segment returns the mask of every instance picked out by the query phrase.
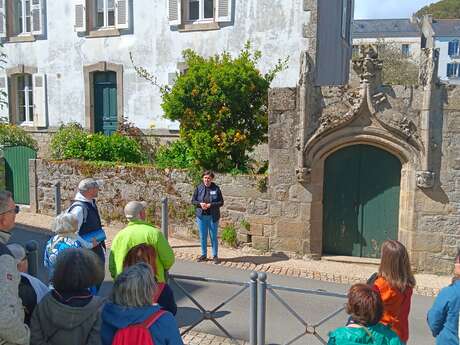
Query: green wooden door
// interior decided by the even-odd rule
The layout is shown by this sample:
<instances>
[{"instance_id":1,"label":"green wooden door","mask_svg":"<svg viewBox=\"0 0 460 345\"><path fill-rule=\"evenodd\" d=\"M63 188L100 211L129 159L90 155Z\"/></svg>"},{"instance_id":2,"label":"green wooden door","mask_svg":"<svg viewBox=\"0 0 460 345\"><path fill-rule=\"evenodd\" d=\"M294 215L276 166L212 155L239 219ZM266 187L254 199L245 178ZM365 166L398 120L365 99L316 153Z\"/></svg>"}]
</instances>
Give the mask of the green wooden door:
<instances>
[{"instance_id":1,"label":"green wooden door","mask_svg":"<svg viewBox=\"0 0 460 345\"><path fill-rule=\"evenodd\" d=\"M30 204L29 183L29 159L36 159L36 151L28 147L20 146L15 147L6 147L3 149L5 164L5 179L6 189L12 192L15 202L19 204Z\"/></svg>"},{"instance_id":2,"label":"green wooden door","mask_svg":"<svg viewBox=\"0 0 460 345\"><path fill-rule=\"evenodd\" d=\"M116 72L96 72L93 77L94 81L94 109L95 131L104 133L104 134L109 135L116 131L118 122L117 113L117 95Z\"/></svg>"},{"instance_id":3,"label":"green wooden door","mask_svg":"<svg viewBox=\"0 0 460 345\"><path fill-rule=\"evenodd\" d=\"M323 207L323 253L328 254L379 258L381 243L387 239L397 239L398 224L401 163L397 158L385 151L372 146L364 145L355 145L340 150L328 157L325 163L325 173Z\"/></svg>"}]
</instances>

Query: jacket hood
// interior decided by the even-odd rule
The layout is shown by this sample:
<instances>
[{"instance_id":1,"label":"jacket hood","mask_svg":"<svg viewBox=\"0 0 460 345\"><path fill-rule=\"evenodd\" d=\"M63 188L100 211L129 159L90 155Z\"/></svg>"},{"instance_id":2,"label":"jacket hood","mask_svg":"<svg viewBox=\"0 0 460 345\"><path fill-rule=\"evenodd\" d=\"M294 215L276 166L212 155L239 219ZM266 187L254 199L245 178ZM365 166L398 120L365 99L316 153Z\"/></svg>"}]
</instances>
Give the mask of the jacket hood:
<instances>
[{"instance_id":1,"label":"jacket hood","mask_svg":"<svg viewBox=\"0 0 460 345\"><path fill-rule=\"evenodd\" d=\"M41 302L44 314L48 317L47 322L55 328L66 329L73 329L83 323L89 318L94 317L94 314L98 312L104 302L103 298L95 296L91 299L90 303L83 307L72 307L61 303L54 298L51 292L45 296Z\"/></svg>"},{"instance_id":2,"label":"jacket hood","mask_svg":"<svg viewBox=\"0 0 460 345\"><path fill-rule=\"evenodd\" d=\"M149 317L153 313L159 310L161 306L156 305L141 307L127 307L111 303L107 303L104 307L102 313L102 318L103 322L109 325L114 328L118 329L126 327L132 324L140 323Z\"/></svg>"},{"instance_id":3,"label":"jacket hood","mask_svg":"<svg viewBox=\"0 0 460 345\"><path fill-rule=\"evenodd\" d=\"M7 243L10 239L12 235L10 232L8 232L0 230L0 243L1 243L6 245Z\"/></svg>"}]
</instances>

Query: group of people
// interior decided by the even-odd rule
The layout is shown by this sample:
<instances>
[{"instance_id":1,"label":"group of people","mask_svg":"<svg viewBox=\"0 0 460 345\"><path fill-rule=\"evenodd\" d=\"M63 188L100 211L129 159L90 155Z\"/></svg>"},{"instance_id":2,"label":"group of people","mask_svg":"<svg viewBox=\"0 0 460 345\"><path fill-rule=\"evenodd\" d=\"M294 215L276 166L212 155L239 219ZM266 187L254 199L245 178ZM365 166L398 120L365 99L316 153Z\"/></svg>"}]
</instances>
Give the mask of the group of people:
<instances>
[{"instance_id":1,"label":"group of people","mask_svg":"<svg viewBox=\"0 0 460 345\"><path fill-rule=\"evenodd\" d=\"M174 254L168 242L160 231L146 221L146 203L142 201L130 201L123 210L129 225L117 233L111 244L108 266L114 283L108 299L97 295L105 278L106 239L95 200L101 186L95 179L86 179L80 182L74 201L64 213L56 217L52 227L54 234L47 243L43 260L49 274L48 285L28 274L26 251L20 244L9 243L18 208L9 192L0 190L0 297L0 344L62 345L108 344L156 344L183 345L175 317L177 309L173 291L167 283L167 272L175 262ZM380 269L364 284L355 284L349 289L346 308L349 318L345 325L329 333L329 345L378 344L396 345L406 344L409 338L409 316L412 294L415 282L406 248L399 241L387 240L382 244ZM441 291L428 313L427 320L438 345L459 344L458 329L460 306L460 253L456 257L453 283ZM194 192L192 202L196 207L197 224L199 228L202 254L198 261L207 260L207 235L211 237L213 263L218 263L218 225L223 198L219 187L212 182L214 175L208 170L202 175L203 181Z\"/></svg>"}]
</instances>

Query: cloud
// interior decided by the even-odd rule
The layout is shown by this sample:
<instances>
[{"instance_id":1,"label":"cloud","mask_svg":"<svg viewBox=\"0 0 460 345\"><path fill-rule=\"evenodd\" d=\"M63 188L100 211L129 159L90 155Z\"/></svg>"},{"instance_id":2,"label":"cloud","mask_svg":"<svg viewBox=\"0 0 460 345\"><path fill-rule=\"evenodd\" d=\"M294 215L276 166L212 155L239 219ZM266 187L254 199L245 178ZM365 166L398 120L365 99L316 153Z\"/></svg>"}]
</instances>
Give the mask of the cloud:
<instances>
[{"instance_id":1,"label":"cloud","mask_svg":"<svg viewBox=\"0 0 460 345\"><path fill-rule=\"evenodd\" d=\"M378 7L375 0L355 0L355 19L373 19L396 18L408 18L422 7L429 4L438 1L430 0L378 0Z\"/></svg>"}]
</instances>

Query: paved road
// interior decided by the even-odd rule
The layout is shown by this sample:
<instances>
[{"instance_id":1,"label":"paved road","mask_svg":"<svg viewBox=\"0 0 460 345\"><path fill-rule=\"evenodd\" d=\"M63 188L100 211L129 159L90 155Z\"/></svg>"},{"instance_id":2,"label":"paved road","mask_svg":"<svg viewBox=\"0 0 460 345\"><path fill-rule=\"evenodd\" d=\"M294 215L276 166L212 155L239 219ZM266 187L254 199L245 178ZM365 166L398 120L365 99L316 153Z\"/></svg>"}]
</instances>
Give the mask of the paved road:
<instances>
[{"instance_id":1,"label":"paved road","mask_svg":"<svg viewBox=\"0 0 460 345\"><path fill-rule=\"evenodd\" d=\"M267 344L281 344L303 332L303 326L274 298L269 294L267 305ZM318 321L344 304L344 300L339 298L324 297L298 294L289 292L278 292L281 297L300 315L310 322ZM245 292L229 304L224 306L218 314L218 321L234 336L240 339L248 339L248 323L249 293ZM243 282L249 281L249 272L215 265L201 264L179 261L174 266L172 274L200 276ZM207 309L212 309L234 293L238 291L238 287L219 284L206 284L190 281L177 281L189 292ZM414 296L412 302L410 325L411 338L407 344L427 345L434 343L425 321L427 309L431 306L433 298L418 296ZM331 292L346 293L348 286L306 279L269 275L268 282L272 284L299 288L327 290ZM180 326L190 325L200 314L197 308L173 284L179 308L177 318ZM42 233L31 231L18 227L11 240L24 243L28 240L33 239L39 242L39 247L43 248L48 236ZM326 338L326 334L330 330L343 325L346 319L346 313L342 312L319 329L320 334ZM219 335L223 335L210 321L204 321L196 330ZM320 344L314 337L310 336L298 340L295 344ZM108 274L100 294L108 295L111 287L111 279ZM39 274L39 278L46 279L46 273L41 265Z\"/></svg>"}]
</instances>

